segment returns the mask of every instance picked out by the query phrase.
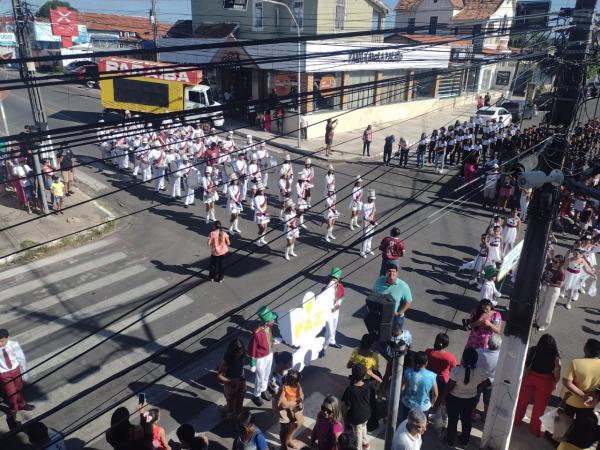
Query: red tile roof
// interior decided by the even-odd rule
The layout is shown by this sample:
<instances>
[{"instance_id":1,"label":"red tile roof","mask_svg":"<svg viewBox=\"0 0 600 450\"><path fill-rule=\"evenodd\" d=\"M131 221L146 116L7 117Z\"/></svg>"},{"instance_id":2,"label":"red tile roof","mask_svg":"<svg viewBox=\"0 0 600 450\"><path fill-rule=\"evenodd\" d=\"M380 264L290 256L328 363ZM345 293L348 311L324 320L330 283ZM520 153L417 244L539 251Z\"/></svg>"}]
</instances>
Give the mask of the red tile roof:
<instances>
[{"instance_id":1,"label":"red tile roof","mask_svg":"<svg viewBox=\"0 0 600 450\"><path fill-rule=\"evenodd\" d=\"M504 0L465 0L465 6L452 19L453 22L460 21L475 21L488 19L502 4Z\"/></svg>"},{"instance_id":2,"label":"red tile roof","mask_svg":"<svg viewBox=\"0 0 600 450\"><path fill-rule=\"evenodd\" d=\"M421 0L399 0L394 10L397 11L411 11L416 9ZM463 8L463 0L449 0L454 9L459 9Z\"/></svg>"},{"instance_id":3,"label":"red tile roof","mask_svg":"<svg viewBox=\"0 0 600 450\"><path fill-rule=\"evenodd\" d=\"M152 39L152 28L148 17L131 16L95 13L84 12L78 11L78 23L84 25L90 30L101 31L134 32L139 39ZM158 35L162 37L167 34L172 24L158 22Z\"/></svg>"}]
</instances>

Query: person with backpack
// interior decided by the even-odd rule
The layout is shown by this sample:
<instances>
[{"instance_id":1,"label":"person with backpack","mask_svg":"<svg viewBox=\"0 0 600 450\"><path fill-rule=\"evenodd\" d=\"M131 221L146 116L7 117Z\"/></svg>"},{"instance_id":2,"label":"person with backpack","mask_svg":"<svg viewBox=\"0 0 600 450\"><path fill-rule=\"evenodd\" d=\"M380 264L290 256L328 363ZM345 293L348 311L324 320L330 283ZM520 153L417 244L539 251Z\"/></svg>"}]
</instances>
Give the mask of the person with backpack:
<instances>
[{"instance_id":1,"label":"person with backpack","mask_svg":"<svg viewBox=\"0 0 600 450\"><path fill-rule=\"evenodd\" d=\"M380 244L379 249L382 253L382 262L380 270L380 276L385 275L387 266L391 263L399 269L400 269L399 258L403 257L405 253L405 245L403 241L399 239L400 231L398 227L393 227L390 232L390 236L385 237Z\"/></svg>"},{"instance_id":2,"label":"person with backpack","mask_svg":"<svg viewBox=\"0 0 600 450\"><path fill-rule=\"evenodd\" d=\"M238 436L235 438L232 450L269 450L269 448L264 435L262 431L256 426L254 414L249 411L244 411L238 418Z\"/></svg>"}]
</instances>

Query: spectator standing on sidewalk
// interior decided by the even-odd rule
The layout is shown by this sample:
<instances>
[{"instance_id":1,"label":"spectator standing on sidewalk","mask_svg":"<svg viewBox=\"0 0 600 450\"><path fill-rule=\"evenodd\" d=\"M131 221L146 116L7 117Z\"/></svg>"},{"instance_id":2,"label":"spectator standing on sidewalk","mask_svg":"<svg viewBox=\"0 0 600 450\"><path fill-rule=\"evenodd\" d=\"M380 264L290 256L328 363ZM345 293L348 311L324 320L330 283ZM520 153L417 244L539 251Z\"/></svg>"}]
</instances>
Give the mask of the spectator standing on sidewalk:
<instances>
[{"instance_id":1,"label":"spectator standing on sidewalk","mask_svg":"<svg viewBox=\"0 0 600 450\"><path fill-rule=\"evenodd\" d=\"M57 175L52 175L52 183L50 186L50 191L52 195L53 201L53 209L56 215L59 213L64 214L63 211L65 191L65 187L63 183Z\"/></svg>"},{"instance_id":2,"label":"spectator standing on sidewalk","mask_svg":"<svg viewBox=\"0 0 600 450\"><path fill-rule=\"evenodd\" d=\"M307 130L309 125L306 113L302 112L300 115L300 134L301 140L307 140Z\"/></svg>"},{"instance_id":3,"label":"spectator standing on sidewalk","mask_svg":"<svg viewBox=\"0 0 600 450\"><path fill-rule=\"evenodd\" d=\"M428 358L426 352L417 352L414 357L414 367L406 368L403 373L401 401L403 410L401 414L402 419L407 417L409 410L413 409L417 409L426 415L436 402L438 397L438 392L435 373L427 369Z\"/></svg>"},{"instance_id":4,"label":"spectator standing on sidewalk","mask_svg":"<svg viewBox=\"0 0 600 450\"><path fill-rule=\"evenodd\" d=\"M363 135L363 145L362 156L365 156L365 152L368 157L370 157L370 147L372 140L373 136L372 125L368 125L366 129L364 130Z\"/></svg>"},{"instance_id":5,"label":"spectator standing on sidewalk","mask_svg":"<svg viewBox=\"0 0 600 450\"><path fill-rule=\"evenodd\" d=\"M247 357L244 346L240 339L236 338L228 345L222 362L219 368L217 378L223 385L226 402L225 406L220 407L222 417L228 417L231 415L235 417L239 416L243 410L243 402L246 390L246 383L244 373L244 367Z\"/></svg>"},{"instance_id":6,"label":"spectator standing on sidewalk","mask_svg":"<svg viewBox=\"0 0 600 450\"><path fill-rule=\"evenodd\" d=\"M110 427L106 432L105 437L106 441L116 450L125 449L125 450L136 449L140 447L144 448L145 431L143 425L134 425L130 423L130 414L126 407L119 407L112 413ZM144 407L141 403L140 408L140 419Z\"/></svg>"},{"instance_id":7,"label":"spectator standing on sidewalk","mask_svg":"<svg viewBox=\"0 0 600 450\"><path fill-rule=\"evenodd\" d=\"M400 423L394 434L391 447L392 450L420 450L422 445L422 436L425 432L427 428L427 418L425 414L417 409L411 409L408 413L406 420Z\"/></svg>"},{"instance_id":8,"label":"spectator standing on sidewalk","mask_svg":"<svg viewBox=\"0 0 600 450\"><path fill-rule=\"evenodd\" d=\"M245 411L238 417L238 425L239 433L234 442L232 450L270 450L263 433L256 425L254 415L249 411Z\"/></svg>"},{"instance_id":9,"label":"spectator standing on sidewalk","mask_svg":"<svg viewBox=\"0 0 600 450\"><path fill-rule=\"evenodd\" d=\"M395 141L395 139L394 135L390 135L385 138L385 141L383 155L383 162L385 166L389 166L390 164L391 159L393 150L393 145Z\"/></svg>"},{"instance_id":10,"label":"spectator standing on sidewalk","mask_svg":"<svg viewBox=\"0 0 600 450\"><path fill-rule=\"evenodd\" d=\"M271 132L272 124L272 118L270 109L266 109L264 112L263 117L263 131L267 132Z\"/></svg>"},{"instance_id":11,"label":"spectator standing on sidewalk","mask_svg":"<svg viewBox=\"0 0 600 450\"><path fill-rule=\"evenodd\" d=\"M284 122L285 113L282 104L278 105L275 111L275 118L276 124L277 134L282 135L283 133L283 120Z\"/></svg>"},{"instance_id":12,"label":"spectator standing on sidewalk","mask_svg":"<svg viewBox=\"0 0 600 450\"><path fill-rule=\"evenodd\" d=\"M526 373L521 383L514 420L514 426L520 426L529 403L533 403L529 427L530 432L537 437L541 437L541 423L540 418L543 414L556 385L560 379L561 367L560 356L555 339L549 334L544 334L540 338L536 346L531 347L528 352L525 365Z\"/></svg>"},{"instance_id":13,"label":"spectator standing on sidewalk","mask_svg":"<svg viewBox=\"0 0 600 450\"><path fill-rule=\"evenodd\" d=\"M382 252L382 263L380 269L380 276L384 275L389 264L395 265L399 271L400 269L400 263L399 259L405 255L405 243L399 238L400 232L399 228L393 227L390 232L390 236L384 237L378 249Z\"/></svg>"},{"instance_id":14,"label":"spectator standing on sidewalk","mask_svg":"<svg viewBox=\"0 0 600 450\"><path fill-rule=\"evenodd\" d=\"M488 341L488 348L481 348L477 349L478 357L478 367L482 369L490 383L493 383L502 341L500 334L493 334ZM487 414L492 392L492 388L491 385L482 389L481 393L483 397L484 413L484 421Z\"/></svg>"},{"instance_id":15,"label":"spectator standing on sidewalk","mask_svg":"<svg viewBox=\"0 0 600 450\"><path fill-rule=\"evenodd\" d=\"M146 440L149 448L156 450L171 450L171 447L169 446L164 428L158 425L160 418L160 410L157 408L150 408L146 414L145 412L146 426L151 430L151 434Z\"/></svg>"},{"instance_id":16,"label":"spectator standing on sidewalk","mask_svg":"<svg viewBox=\"0 0 600 450\"><path fill-rule=\"evenodd\" d=\"M74 159L74 155L71 149L67 148L63 145L59 151L57 155L58 159L58 163L62 173L62 178L65 184L65 193L68 197L73 194L72 187L73 182L74 184L74 171L73 167L75 162Z\"/></svg>"},{"instance_id":17,"label":"spectator standing on sidewalk","mask_svg":"<svg viewBox=\"0 0 600 450\"><path fill-rule=\"evenodd\" d=\"M490 92L487 92L484 97L484 106L490 106L491 101L491 97L489 93Z\"/></svg>"},{"instance_id":18,"label":"spectator standing on sidewalk","mask_svg":"<svg viewBox=\"0 0 600 450\"><path fill-rule=\"evenodd\" d=\"M337 450L337 441L339 437L344 431L344 427L342 423L340 403L336 397L332 396L328 396L323 401L320 412L318 413L316 422L313 428L311 438L311 446L319 449L317 450Z\"/></svg>"},{"instance_id":19,"label":"spectator standing on sidewalk","mask_svg":"<svg viewBox=\"0 0 600 450\"><path fill-rule=\"evenodd\" d=\"M61 433L53 429L48 429L48 427L40 421L36 421L27 426L26 433L30 442L36 449L51 450L66 450L66 445L63 437Z\"/></svg>"},{"instance_id":20,"label":"spectator standing on sidewalk","mask_svg":"<svg viewBox=\"0 0 600 450\"><path fill-rule=\"evenodd\" d=\"M325 134L325 157L329 157L332 151L331 147L333 143L334 135L334 131L338 124L338 120L329 118L327 120Z\"/></svg>"},{"instance_id":21,"label":"spectator standing on sidewalk","mask_svg":"<svg viewBox=\"0 0 600 450\"><path fill-rule=\"evenodd\" d=\"M269 377L273 359L273 354L272 349L273 343L272 328L278 316L266 306L262 306L257 313L262 323L257 327L253 333L250 341L248 354L250 358L251 371L255 373L254 388L252 400L258 406L262 406L263 400L270 401L273 399L267 390Z\"/></svg>"},{"instance_id":22,"label":"spectator standing on sidewalk","mask_svg":"<svg viewBox=\"0 0 600 450\"><path fill-rule=\"evenodd\" d=\"M424 167L424 163L425 153L429 143L429 139L427 137L426 133L423 132L418 143L417 152L417 168L422 168Z\"/></svg>"},{"instance_id":23,"label":"spectator standing on sidewalk","mask_svg":"<svg viewBox=\"0 0 600 450\"><path fill-rule=\"evenodd\" d=\"M399 163L399 167L402 167L407 168L409 150L410 148L408 141L404 137L400 137L398 144Z\"/></svg>"},{"instance_id":24,"label":"spectator standing on sidewalk","mask_svg":"<svg viewBox=\"0 0 600 450\"><path fill-rule=\"evenodd\" d=\"M379 369L379 359L378 354L373 348L375 341L372 335L368 334L364 334L361 339L359 348L353 350L347 363L347 368L351 369L358 364L362 364L366 369L366 374L365 378L370 381L373 380L379 383L383 382Z\"/></svg>"},{"instance_id":25,"label":"spectator standing on sidewalk","mask_svg":"<svg viewBox=\"0 0 600 450\"><path fill-rule=\"evenodd\" d=\"M484 99L481 95L478 97L477 104L477 109L484 107Z\"/></svg>"},{"instance_id":26,"label":"spectator standing on sidewalk","mask_svg":"<svg viewBox=\"0 0 600 450\"><path fill-rule=\"evenodd\" d=\"M366 367L360 363L352 366L351 385L347 387L342 396L342 400L346 409L345 423L351 427L353 432L357 439L357 450L365 450L369 449L369 445L367 431L367 422L371 415L375 393L373 384L364 380L367 372Z\"/></svg>"},{"instance_id":27,"label":"spectator standing on sidewalk","mask_svg":"<svg viewBox=\"0 0 600 450\"><path fill-rule=\"evenodd\" d=\"M450 342L448 334L443 333L439 333L435 339L433 348L427 349L425 352L428 358L428 360L426 368L437 374L436 381L440 397L444 391L449 380L450 372L453 368L457 366L457 358L453 353L447 350ZM434 408L438 406L434 404Z\"/></svg>"},{"instance_id":28,"label":"spectator standing on sidewalk","mask_svg":"<svg viewBox=\"0 0 600 450\"><path fill-rule=\"evenodd\" d=\"M208 245L211 250L209 277L211 281L222 283L224 276L223 261L229 251L229 246L230 242L228 234L222 228L220 221L215 221L213 225L213 231L209 234Z\"/></svg>"},{"instance_id":29,"label":"spectator standing on sidewalk","mask_svg":"<svg viewBox=\"0 0 600 450\"><path fill-rule=\"evenodd\" d=\"M300 384L301 374L295 370L288 370L283 380L283 385L278 397L278 401L279 421L281 425L280 436L282 450L299 448L298 443L293 439L296 432L303 426L304 420L303 412L304 408L304 394Z\"/></svg>"},{"instance_id":30,"label":"spectator standing on sidewalk","mask_svg":"<svg viewBox=\"0 0 600 450\"><path fill-rule=\"evenodd\" d=\"M7 419L10 428L17 425L16 418L19 410L30 411L34 410L34 406L27 403L21 392L23 388L23 381L27 381L29 377L27 373L26 358L19 344L15 341L9 339L9 332L5 329L0 329L0 383L6 396L10 410Z\"/></svg>"},{"instance_id":31,"label":"spectator standing on sidewalk","mask_svg":"<svg viewBox=\"0 0 600 450\"><path fill-rule=\"evenodd\" d=\"M256 125L256 120L257 116L256 109L256 105L252 104L253 101L252 96L249 96L248 101L249 103L247 107L247 118L250 126L253 127Z\"/></svg>"}]
</instances>

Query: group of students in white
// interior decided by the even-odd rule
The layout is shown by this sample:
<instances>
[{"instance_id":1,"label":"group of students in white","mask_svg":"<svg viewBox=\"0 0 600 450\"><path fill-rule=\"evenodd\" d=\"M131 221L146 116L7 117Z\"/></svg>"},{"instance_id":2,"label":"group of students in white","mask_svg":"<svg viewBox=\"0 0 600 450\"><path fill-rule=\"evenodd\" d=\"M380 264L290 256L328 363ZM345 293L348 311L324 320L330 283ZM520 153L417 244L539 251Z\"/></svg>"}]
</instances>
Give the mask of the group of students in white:
<instances>
[{"instance_id":1,"label":"group of students in white","mask_svg":"<svg viewBox=\"0 0 600 450\"><path fill-rule=\"evenodd\" d=\"M306 229L305 214L312 208L312 196L315 185L315 172L311 159L307 158L302 169L295 175L290 155L286 155L285 160L280 164L270 156L265 142L256 144L251 135L247 135L245 146L238 146L231 130L223 140L214 128L206 129L199 124L195 126L176 123L171 119L165 119L160 130L148 129L143 122L126 125L119 124L115 129L98 131L98 143L104 161L112 164L120 170L129 170L133 164L132 175L145 183L154 180L156 193L168 188L171 198L183 198L185 209L194 204L196 190L202 187L202 201L206 209L205 222L216 221L215 205L223 195L229 215L229 233L241 235L239 220L246 204L253 212L253 219L258 228L257 245L262 246L269 244L266 239L267 227L271 219L268 209L268 198L265 192L268 187L269 173L279 169L279 178L277 183L278 197L281 207L279 218L283 224L286 239L285 260L296 256L295 245L302 229ZM370 189L365 202L361 176L354 181L350 204L350 229L354 230L362 219L364 238L360 254L364 258L374 254L371 248L376 222L376 193ZM333 233L339 214L337 207L335 170L330 164L324 177L324 203L323 218L326 224L324 238L328 243L336 239Z\"/></svg>"}]
</instances>

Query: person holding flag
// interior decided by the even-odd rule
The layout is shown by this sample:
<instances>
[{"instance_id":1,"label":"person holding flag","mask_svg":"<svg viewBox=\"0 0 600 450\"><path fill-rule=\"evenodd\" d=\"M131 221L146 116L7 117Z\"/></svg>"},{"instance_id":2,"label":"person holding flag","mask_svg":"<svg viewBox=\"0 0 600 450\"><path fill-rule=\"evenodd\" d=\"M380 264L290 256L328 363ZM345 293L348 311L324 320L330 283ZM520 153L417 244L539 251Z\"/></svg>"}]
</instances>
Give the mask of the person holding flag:
<instances>
[{"instance_id":1,"label":"person holding flag","mask_svg":"<svg viewBox=\"0 0 600 450\"><path fill-rule=\"evenodd\" d=\"M326 321L325 327L324 344L322 349L319 354L321 358L325 356L326 349L330 346L339 349L343 347L335 341L335 336L338 324L340 307L344 300L345 290L341 280L343 273L341 268L337 267L333 267L330 272L330 278L328 284L323 290L324 291L331 289L334 291L332 310Z\"/></svg>"}]
</instances>

